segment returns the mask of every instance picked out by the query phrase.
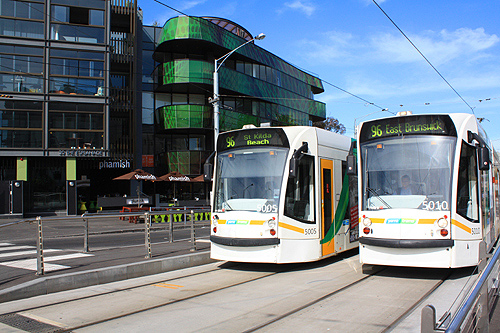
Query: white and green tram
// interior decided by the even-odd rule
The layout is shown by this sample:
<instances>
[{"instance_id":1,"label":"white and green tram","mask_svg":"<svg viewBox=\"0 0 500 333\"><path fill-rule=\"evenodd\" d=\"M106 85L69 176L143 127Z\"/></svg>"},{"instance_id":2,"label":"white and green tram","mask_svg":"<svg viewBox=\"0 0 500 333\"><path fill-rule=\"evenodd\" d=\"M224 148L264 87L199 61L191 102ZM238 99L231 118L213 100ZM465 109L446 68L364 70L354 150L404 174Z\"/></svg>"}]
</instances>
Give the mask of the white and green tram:
<instances>
[{"instance_id":1,"label":"white and green tram","mask_svg":"<svg viewBox=\"0 0 500 333\"><path fill-rule=\"evenodd\" d=\"M211 243L211 258L237 262L288 263L315 261L358 246L358 213L355 178L347 177L345 161L351 147L351 138L314 127L299 126L285 127L252 127L221 133L218 137L213 181Z\"/></svg>"},{"instance_id":2,"label":"white and green tram","mask_svg":"<svg viewBox=\"0 0 500 333\"><path fill-rule=\"evenodd\" d=\"M500 234L499 211L499 166L497 156L489 140L473 114L433 114L417 115L409 114L363 122L358 128L358 171L360 210L360 259L363 264L451 268L477 265L481 258L481 248L490 249Z\"/></svg>"}]
</instances>

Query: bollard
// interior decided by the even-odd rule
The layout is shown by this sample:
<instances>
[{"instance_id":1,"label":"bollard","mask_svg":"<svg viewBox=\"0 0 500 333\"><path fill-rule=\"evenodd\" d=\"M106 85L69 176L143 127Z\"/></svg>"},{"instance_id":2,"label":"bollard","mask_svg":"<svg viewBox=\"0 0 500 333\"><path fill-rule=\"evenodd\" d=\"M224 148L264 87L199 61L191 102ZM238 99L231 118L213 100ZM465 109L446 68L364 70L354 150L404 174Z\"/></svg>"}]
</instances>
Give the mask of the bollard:
<instances>
[{"instance_id":1,"label":"bollard","mask_svg":"<svg viewBox=\"0 0 500 333\"><path fill-rule=\"evenodd\" d=\"M151 217L147 211L145 214L144 220L145 228L145 238L146 254L145 258L151 258L151 244L150 229L151 221L150 217Z\"/></svg>"},{"instance_id":2,"label":"bollard","mask_svg":"<svg viewBox=\"0 0 500 333\"><path fill-rule=\"evenodd\" d=\"M85 218L85 217L88 212L84 212L86 213L82 214L82 217L84 221L84 246L83 253L89 253L89 222L88 218Z\"/></svg>"},{"instance_id":3,"label":"bollard","mask_svg":"<svg viewBox=\"0 0 500 333\"><path fill-rule=\"evenodd\" d=\"M173 243L173 238L174 240L173 233L173 216L174 216L173 214L169 214L169 231L170 229L169 238L169 242L172 243Z\"/></svg>"},{"instance_id":4,"label":"bollard","mask_svg":"<svg viewBox=\"0 0 500 333\"><path fill-rule=\"evenodd\" d=\"M421 314L421 333L432 333L437 331L435 331L436 325L436 311L433 305L428 304L422 309Z\"/></svg>"},{"instance_id":5,"label":"bollard","mask_svg":"<svg viewBox=\"0 0 500 333\"><path fill-rule=\"evenodd\" d=\"M43 240L42 223L41 216L37 216L36 220L37 220L38 237L37 238L37 270L36 275L44 275L44 267L43 246Z\"/></svg>"},{"instance_id":6,"label":"bollard","mask_svg":"<svg viewBox=\"0 0 500 333\"><path fill-rule=\"evenodd\" d=\"M193 210L192 209L190 213L191 231L191 240L192 246L190 250L192 252L196 251L197 250L196 245L195 235L194 220L193 216L194 214Z\"/></svg>"}]
</instances>

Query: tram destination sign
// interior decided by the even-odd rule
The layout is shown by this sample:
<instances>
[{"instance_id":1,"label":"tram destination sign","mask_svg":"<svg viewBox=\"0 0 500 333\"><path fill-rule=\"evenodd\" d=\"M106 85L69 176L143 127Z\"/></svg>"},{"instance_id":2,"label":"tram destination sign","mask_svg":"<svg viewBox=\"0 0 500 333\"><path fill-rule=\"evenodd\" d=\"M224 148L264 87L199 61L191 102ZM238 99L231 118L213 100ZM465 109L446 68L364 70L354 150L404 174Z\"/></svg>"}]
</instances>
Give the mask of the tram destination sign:
<instances>
[{"instance_id":1,"label":"tram destination sign","mask_svg":"<svg viewBox=\"0 0 500 333\"><path fill-rule=\"evenodd\" d=\"M448 115L412 115L410 116L406 116L381 119L363 123L360 134L360 142L388 137L410 135L435 135L456 136L456 129L451 119Z\"/></svg>"},{"instance_id":2,"label":"tram destination sign","mask_svg":"<svg viewBox=\"0 0 500 333\"><path fill-rule=\"evenodd\" d=\"M217 149L219 152L231 149L245 147L257 147L266 146L289 147L289 142L282 128L255 128L245 130L226 132L219 135L217 142Z\"/></svg>"}]
</instances>

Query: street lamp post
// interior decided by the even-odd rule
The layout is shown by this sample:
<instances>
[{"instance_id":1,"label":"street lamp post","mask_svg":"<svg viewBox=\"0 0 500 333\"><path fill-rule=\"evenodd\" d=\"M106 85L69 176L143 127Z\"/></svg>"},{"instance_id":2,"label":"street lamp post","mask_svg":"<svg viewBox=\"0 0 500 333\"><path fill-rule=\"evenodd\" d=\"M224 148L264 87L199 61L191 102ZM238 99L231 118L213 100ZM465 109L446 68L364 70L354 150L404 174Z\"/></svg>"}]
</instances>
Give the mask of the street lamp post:
<instances>
[{"instance_id":1,"label":"street lamp post","mask_svg":"<svg viewBox=\"0 0 500 333\"><path fill-rule=\"evenodd\" d=\"M217 140L219 133L219 113L220 115L219 106L219 101L220 103L219 94L219 88L218 71L226 59L237 50L242 47L251 42L255 40L261 40L265 38L265 33L261 33L231 51L223 56L219 58L214 61L213 86L214 93L212 101L214 109L214 151L216 148Z\"/></svg>"}]
</instances>

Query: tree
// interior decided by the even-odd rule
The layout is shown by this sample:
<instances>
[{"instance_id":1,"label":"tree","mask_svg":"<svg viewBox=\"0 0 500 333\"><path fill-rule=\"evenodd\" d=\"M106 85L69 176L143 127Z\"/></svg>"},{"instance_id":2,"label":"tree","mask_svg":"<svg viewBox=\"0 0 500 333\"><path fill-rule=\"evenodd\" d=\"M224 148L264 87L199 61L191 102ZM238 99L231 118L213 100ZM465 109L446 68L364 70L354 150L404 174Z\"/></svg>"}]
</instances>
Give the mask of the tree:
<instances>
[{"instance_id":1,"label":"tree","mask_svg":"<svg viewBox=\"0 0 500 333\"><path fill-rule=\"evenodd\" d=\"M343 134L347 131L344 125L340 123L338 119L332 117L328 117L323 121L315 122L314 121L313 126L331 131L336 133Z\"/></svg>"}]
</instances>

